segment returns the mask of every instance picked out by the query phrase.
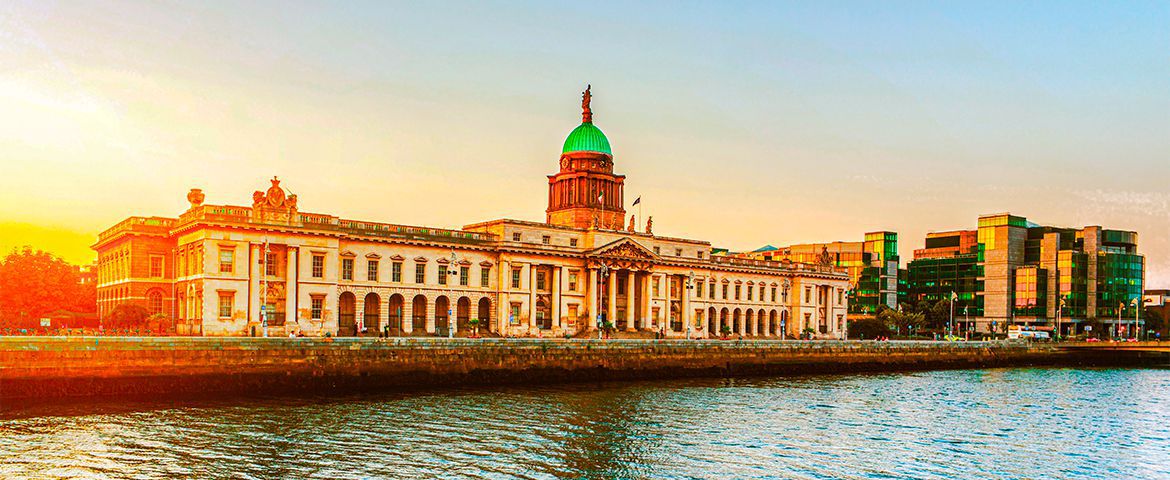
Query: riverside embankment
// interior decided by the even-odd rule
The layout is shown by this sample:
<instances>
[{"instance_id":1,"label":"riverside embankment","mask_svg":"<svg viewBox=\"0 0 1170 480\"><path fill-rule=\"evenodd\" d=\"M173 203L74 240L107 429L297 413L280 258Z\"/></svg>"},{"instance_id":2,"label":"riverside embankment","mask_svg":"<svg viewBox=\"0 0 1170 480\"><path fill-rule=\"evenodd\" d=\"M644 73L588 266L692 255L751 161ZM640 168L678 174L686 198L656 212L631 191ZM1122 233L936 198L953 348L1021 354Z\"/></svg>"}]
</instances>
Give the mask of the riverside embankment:
<instances>
[{"instance_id":1,"label":"riverside embankment","mask_svg":"<svg viewBox=\"0 0 1170 480\"><path fill-rule=\"evenodd\" d=\"M1073 351L1019 341L967 342L865 342L805 341L471 339L407 338L371 339L133 337L0 337L0 398L41 398L110 395L197 394L217 392L276 392L414 388L419 387L717 376L773 375L1035 365L1089 365L1125 361L1120 357Z\"/></svg>"}]
</instances>

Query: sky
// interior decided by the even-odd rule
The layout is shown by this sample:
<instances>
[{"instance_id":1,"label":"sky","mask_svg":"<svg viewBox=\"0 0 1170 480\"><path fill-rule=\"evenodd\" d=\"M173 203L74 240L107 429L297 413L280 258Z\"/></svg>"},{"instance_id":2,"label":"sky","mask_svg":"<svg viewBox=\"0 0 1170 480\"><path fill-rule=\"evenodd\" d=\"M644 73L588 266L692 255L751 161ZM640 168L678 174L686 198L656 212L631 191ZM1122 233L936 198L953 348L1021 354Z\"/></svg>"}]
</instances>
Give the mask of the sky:
<instances>
[{"instance_id":1,"label":"sky","mask_svg":"<svg viewBox=\"0 0 1170 480\"><path fill-rule=\"evenodd\" d=\"M300 210L357 219L452 228L498 217L543 221L548 175L556 172L563 138L580 122L580 91L592 84L594 122L612 141L617 171L626 175L626 201L639 197L658 234L700 239L737 251L784 244L861 239L865 231L897 230L903 259L909 259L927 232L975 227L978 214L1010 212L1043 224L1137 230L1150 287L1170 287L1170 8L1167 2L579 2L65 2L16 0L0 11L0 250L29 243L75 262L91 262L97 233L132 215L178 216L185 208L188 188L203 188L208 203L246 205L274 174L298 197Z\"/></svg>"}]
</instances>

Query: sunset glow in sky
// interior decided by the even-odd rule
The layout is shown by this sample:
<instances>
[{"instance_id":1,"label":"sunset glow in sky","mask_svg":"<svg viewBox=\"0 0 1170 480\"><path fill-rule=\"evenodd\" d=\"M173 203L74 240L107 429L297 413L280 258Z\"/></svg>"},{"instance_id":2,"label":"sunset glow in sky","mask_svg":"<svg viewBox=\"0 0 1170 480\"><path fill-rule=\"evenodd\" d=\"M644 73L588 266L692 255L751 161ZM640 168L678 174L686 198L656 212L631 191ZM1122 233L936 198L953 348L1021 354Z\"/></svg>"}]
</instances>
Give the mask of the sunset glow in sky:
<instances>
[{"instance_id":1,"label":"sunset glow in sky","mask_svg":"<svg viewBox=\"0 0 1170 480\"><path fill-rule=\"evenodd\" d=\"M80 263L95 258L88 246L102 230L131 215L178 216L185 208L188 188L204 188L208 203L246 205L274 174L299 198L301 210L358 219L453 228L498 217L543 221L548 175L555 172L562 140L580 121L580 91L591 82L595 122L613 143L616 171L627 175L626 199L640 197L659 234L703 239L734 250L813 241L860 240L864 231L897 230L904 261L930 231L975 227L978 214L1009 211L1041 224L1137 229L1151 289L1170 285L1170 3L957 2L555 3L66 2L18 1L0 11L0 249L29 243Z\"/></svg>"}]
</instances>

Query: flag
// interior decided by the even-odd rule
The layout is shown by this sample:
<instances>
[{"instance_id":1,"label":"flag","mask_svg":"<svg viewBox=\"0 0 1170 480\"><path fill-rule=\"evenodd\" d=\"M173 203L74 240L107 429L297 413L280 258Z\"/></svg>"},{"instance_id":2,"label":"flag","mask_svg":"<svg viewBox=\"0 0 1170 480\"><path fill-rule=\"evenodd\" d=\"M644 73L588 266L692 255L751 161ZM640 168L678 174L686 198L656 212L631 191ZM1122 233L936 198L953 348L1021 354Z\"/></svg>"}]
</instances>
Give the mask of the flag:
<instances>
[{"instance_id":1,"label":"flag","mask_svg":"<svg viewBox=\"0 0 1170 480\"><path fill-rule=\"evenodd\" d=\"M599 193L597 198L599 202L602 201L602 200L604 196L604 192L603 191L599 192Z\"/></svg>"},{"instance_id":2,"label":"flag","mask_svg":"<svg viewBox=\"0 0 1170 480\"><path fill-rule=\"evenodd\" d=\"M636 199L632 204L631 206L635 206L639 205L641 200L640 196L636 198Z\"/></svg>"}]
</instances>

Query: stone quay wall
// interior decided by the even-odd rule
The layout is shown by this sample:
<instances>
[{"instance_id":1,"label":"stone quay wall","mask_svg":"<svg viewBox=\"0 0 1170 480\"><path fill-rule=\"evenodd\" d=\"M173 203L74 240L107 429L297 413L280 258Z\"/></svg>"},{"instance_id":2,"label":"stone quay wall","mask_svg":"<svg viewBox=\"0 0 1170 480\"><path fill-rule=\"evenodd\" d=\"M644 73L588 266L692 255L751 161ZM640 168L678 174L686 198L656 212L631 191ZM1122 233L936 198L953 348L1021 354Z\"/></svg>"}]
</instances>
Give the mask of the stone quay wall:
<instances>
[{"instance_id":1,"label":"stone quay wall","mask_svg":"<svg viewBox=\"0 0 1170 480\"><path fill-rule=\"evenodd\" d=\"M0 339L0 399L111 395L200 394L220 392L314 392L478 385L717 376L775 375L1054 364L1076 364L1085 356L1020 341L967 342L870 342L802 341L481 339L402 338L378 339L142 337L4 337Z\"/></svg>"}]
</instances>

